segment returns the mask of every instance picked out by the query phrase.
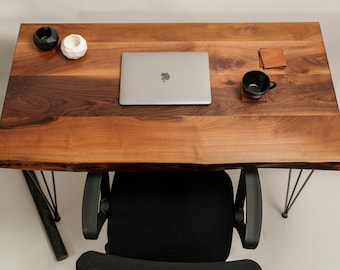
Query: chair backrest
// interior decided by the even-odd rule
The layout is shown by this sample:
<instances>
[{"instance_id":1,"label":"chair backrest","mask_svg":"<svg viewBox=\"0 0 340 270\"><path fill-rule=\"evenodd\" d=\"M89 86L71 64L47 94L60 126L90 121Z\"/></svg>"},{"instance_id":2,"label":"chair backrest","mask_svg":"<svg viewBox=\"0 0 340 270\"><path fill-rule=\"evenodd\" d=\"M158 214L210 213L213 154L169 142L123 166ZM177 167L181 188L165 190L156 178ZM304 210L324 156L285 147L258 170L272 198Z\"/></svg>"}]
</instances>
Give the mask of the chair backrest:
<instances>
[{"instance_id":1,"label":"chair backrest","mask_svg":"<svg viewBox=\"0 0 340 270\"><path fill-rule=\"evenodd\" d=\"M224 261L229 255L235 216L233 189L229 176L223 171L216 172L143 173L119 172L115 174L110 196L108 228L108 243L106 247L108 253L125 257L157 261L194 262Z\"/></svg>"}]
</instances>

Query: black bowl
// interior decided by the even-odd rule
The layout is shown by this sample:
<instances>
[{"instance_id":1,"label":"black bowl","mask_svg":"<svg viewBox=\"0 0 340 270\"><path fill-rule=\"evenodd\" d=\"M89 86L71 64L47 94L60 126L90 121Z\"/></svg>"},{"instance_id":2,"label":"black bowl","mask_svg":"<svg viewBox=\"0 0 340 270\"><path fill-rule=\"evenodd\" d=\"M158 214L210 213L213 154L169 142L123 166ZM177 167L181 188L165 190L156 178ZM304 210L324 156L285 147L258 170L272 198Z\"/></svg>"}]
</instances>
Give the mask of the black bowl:
<instances>
[{"instance_id":1,"label":"black bowl","mask_svg":"<svg viewBox=\"0 0 340 270\"><path fill-rule=\"evenodd\" d=\"M34 43L39 49L44 50L50 50L56 47L58 43L59 39L59 36L57 32L54 28L48 26L44 26L35 31L33 38Z\"/></svg>"}]
</instances>

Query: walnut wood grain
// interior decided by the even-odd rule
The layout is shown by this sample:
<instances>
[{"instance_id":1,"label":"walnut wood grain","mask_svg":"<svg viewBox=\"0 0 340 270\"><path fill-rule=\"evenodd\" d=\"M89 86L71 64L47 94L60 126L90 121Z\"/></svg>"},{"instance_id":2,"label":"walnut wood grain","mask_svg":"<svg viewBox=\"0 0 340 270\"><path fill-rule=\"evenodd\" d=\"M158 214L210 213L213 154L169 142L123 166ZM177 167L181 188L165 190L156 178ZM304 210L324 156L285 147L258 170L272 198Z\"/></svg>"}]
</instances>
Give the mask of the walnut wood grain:
<instances>
[{"instance_id":1,"label":"walnut wood grain","mask_svg":"<svg viewBox=\"0 0 340 270\"><path fill-rule=\"evenodd\" d=\"M253 165L260 164L270 166L280 164L284 166L295 163L316 166L320 163L328 163L329 168L332 162L340 163L340 135L339 116L328 116L223 116L199 117L195 116L159 118L115 117L61 117L51 122L33 126L23 126L1 130L3 142L0 158L2 166L45 168L53 169L74 170L114 169L123 168L128 164L152 164L156 167L163 163L175 168L181 164L211 167L217 166L233 167L237 164Z\"/></svg>"},{"instance_id":2,"label":"walnut wood grain","mask_svg":"<svg viewBox=\"0 0 340 270\"><path fill-rule=\"evenodd\" d=\"M0 152L0 166L13 168L67 170L82 171L145 168L220 168L249 166L270 167L297 167L340 168L339 123L339 113L319 23L205 23L173 24L162 23L154 24L52 24L62 38L71 33L83 34L89 44L87 54L79 60L67 60L57 48L51 51L40 51L32 43L32 34L41 24L25 24L21 25L0 124L0 137L3 146ZM125 51L208 51L209 55L212 93L212 104L208 106L120 106L118 102L121 54ZM241 97L240 82L244 73L252 69L259 69L258 49L267 47L279 47L283 49L288 66L283 69L267 69L266 72L278 86L269 92L265 102L244 102Z\"/></svg>"}]
</instances>

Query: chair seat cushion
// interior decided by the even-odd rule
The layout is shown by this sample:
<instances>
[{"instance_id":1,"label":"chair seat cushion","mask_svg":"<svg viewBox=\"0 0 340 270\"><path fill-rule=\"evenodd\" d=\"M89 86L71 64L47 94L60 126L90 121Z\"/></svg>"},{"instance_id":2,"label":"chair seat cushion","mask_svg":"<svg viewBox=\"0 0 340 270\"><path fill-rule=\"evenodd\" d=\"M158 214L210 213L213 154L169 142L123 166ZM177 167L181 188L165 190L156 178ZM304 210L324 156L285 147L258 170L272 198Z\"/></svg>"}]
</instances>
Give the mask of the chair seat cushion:
<instances>
[{"instance_id":1,"label":"chair seat cushion","mask_svg":"<svg viewBox=\"0 0 340 270\"><path fill-rule=\"evenodd\" d=\"M108 227L108 239L107 252L114 255L138 259L179 262L216 261L223 261L228 257L232 238L232 233L234 222L234 203L232 183L227 173L223 171L213 172L140 172L136 173L130 172L115 172L111 193Z\"/></svg>"},{"instance_id":2,"label":"chair seat cushion","mask_svg":"<svg viewBox=\"0 0 340 270\"><path fill-rule=\"evenodd\" d=\"M249 260L244 260L229 262L220 262L198 263L183 263L167 262L153 261L139 260L121 257L112 255L107 255L96 252L90 251L83 254L78 260L76 266L77 270L144 270L148 270L152 269L157 270L261 270L260 266L256 262Z\"/></svg>"}]
</instances>

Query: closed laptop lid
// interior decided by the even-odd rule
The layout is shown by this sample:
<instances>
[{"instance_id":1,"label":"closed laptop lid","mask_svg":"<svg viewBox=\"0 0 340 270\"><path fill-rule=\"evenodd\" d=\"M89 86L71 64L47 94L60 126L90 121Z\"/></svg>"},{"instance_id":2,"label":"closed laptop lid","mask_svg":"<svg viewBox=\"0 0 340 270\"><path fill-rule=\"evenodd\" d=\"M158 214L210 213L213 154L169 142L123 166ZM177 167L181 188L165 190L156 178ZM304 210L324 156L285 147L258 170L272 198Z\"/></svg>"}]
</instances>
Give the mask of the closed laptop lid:
<instances>
[{"instance_id":1,"label":"closed laptop lid","mask_svg":"<svg viewBox=\"0 0 340 270\"><path fill-rule=\"evenodd\" d=\"M122 54L120 90L119 101L121 105L177 105L210 104L211 102L209 59L207 52L128 52Z\"/></svg>"}]
</instances>

